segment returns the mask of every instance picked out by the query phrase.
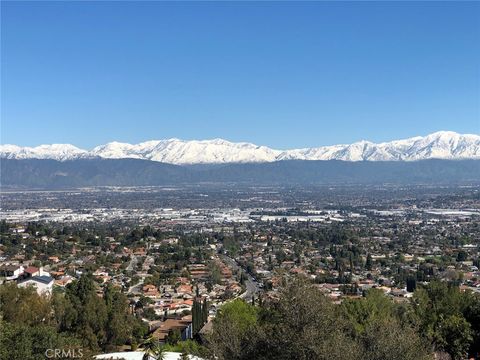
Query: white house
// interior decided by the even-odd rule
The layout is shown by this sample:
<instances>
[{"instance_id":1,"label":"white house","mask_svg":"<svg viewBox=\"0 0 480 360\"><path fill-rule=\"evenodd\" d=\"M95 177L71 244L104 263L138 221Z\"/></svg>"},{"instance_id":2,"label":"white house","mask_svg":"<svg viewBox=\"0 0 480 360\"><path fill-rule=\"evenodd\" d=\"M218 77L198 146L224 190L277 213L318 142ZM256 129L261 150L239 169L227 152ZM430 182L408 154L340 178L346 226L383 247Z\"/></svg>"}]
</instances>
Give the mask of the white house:
<instances>
[{"instance_id":1,"label":"white house","mask_svg":"<svg viewBox=\"0 0 480 360\"><path fill-rule=\"evenodd\" d=\"M5 277L5 280L14 280L18 279L20 275L22 275L24 271L24 267L20 265L14 265L6 264L0 266L0 277Z\"/></svg>"},{"instance_id":2,"label":"white house","mask_svg":"<svg viewBox=\"0 0 480 360\"><path fill-rule=\"evenodd\" d=\"M47 295L51 294L54 282L53 278L49 276L33 276L20 281L18 284L19 287L24 287L33 286L37 289L36 290L39 295L45 294Z\"/></svg>"}]
</instances>

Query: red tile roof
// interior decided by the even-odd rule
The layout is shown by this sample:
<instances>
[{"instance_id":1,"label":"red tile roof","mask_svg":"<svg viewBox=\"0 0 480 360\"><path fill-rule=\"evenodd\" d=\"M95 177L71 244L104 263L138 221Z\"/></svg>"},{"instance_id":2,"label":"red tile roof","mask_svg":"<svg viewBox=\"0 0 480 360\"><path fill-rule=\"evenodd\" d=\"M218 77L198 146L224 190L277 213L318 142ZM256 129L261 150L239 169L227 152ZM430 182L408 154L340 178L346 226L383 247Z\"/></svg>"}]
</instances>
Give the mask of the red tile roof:
<instances>
[{"instance_id":1,"label":"red tile roof","mask_svg":"<svg viewBox=\"0 0 480 360\"><path fill-rule=\"evenodd\" d=\"M30 274L33 274L39 271L39 269L35 267L31 266L29 267L28 267L23 271Z\"/></svg>"}]
</instances>

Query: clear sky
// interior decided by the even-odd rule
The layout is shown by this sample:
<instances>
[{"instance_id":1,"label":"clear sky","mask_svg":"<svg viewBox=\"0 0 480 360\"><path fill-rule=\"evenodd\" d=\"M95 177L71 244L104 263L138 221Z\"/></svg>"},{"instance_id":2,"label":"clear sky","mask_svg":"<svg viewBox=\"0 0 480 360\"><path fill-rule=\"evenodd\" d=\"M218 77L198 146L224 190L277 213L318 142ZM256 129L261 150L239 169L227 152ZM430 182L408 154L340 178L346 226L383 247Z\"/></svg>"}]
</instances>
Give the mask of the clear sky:
<instances>
[{"instance_id":1,"label":"clear sky","mask_svg":"<svg viewBox=\"0 0 480 360\"><path fill-rule=\"evenodd\" d=\"M186 3L142 2L1 2L1 142L27 146L49 143L68 143L87 148L114 140L134 143L147 140L168 138L197 139L223 138L233 141L247 141L282 149L347 143L359 140L384 141L447 130L463 133L480 133L480 2L286 2Z\"/></svg>"}]
</instances>

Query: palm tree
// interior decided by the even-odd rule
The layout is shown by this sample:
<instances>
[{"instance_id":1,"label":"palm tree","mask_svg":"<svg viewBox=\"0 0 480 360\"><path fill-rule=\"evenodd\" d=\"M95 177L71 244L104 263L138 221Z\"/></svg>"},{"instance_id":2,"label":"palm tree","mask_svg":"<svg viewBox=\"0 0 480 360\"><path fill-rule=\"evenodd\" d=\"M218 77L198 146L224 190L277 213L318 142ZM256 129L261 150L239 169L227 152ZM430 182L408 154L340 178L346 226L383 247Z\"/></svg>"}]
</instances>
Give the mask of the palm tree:
<instances>
[{"instance_id":1,"label":"palm tree","mask_svg":"<svg viewBox=\"0 0 480 360\"><path fill-rule=\"evenodd\" d=\"M150 336L149 338L144 341L142 345L144 349L145 352L143 357L142 360L150 360L152 357L157 360L164 360L165 356L165 348L160 345L158 341L154 337Z\"/></svg>"}]
</instances>

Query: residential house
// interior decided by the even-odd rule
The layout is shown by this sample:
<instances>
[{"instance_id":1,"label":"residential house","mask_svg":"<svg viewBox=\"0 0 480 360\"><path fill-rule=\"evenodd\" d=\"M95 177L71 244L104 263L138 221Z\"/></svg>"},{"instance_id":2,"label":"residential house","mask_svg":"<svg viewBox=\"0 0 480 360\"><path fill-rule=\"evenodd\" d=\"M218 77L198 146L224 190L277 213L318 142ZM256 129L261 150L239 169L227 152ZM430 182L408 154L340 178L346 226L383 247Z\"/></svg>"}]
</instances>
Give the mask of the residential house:
<instances>
[{"instance_id":1,"label":"residential house","mask_svg":"<svg viewBox=\"0 0 480 360\"><path fill-rule=\"evenodd\" d=\"M20 265L6 264L0 266L0 277L5 277L5 280L15 280L19 278L23 273L24 271L24 267Z\"/></svg>"},{"instance_id":2,"label":"residential house","mask_svg":"<svg viewBox=\"0 0 480 360\"><path fill-rule=\"evenodd\" d=\"M49 276L32 276L34 277L29 277L25 279L18 282L18 286L20 287L24 287L33 286L36 288L37 292L39 295L46 294L51 294L54 282L53 278Z\"/></svg>"}]
</instances>

